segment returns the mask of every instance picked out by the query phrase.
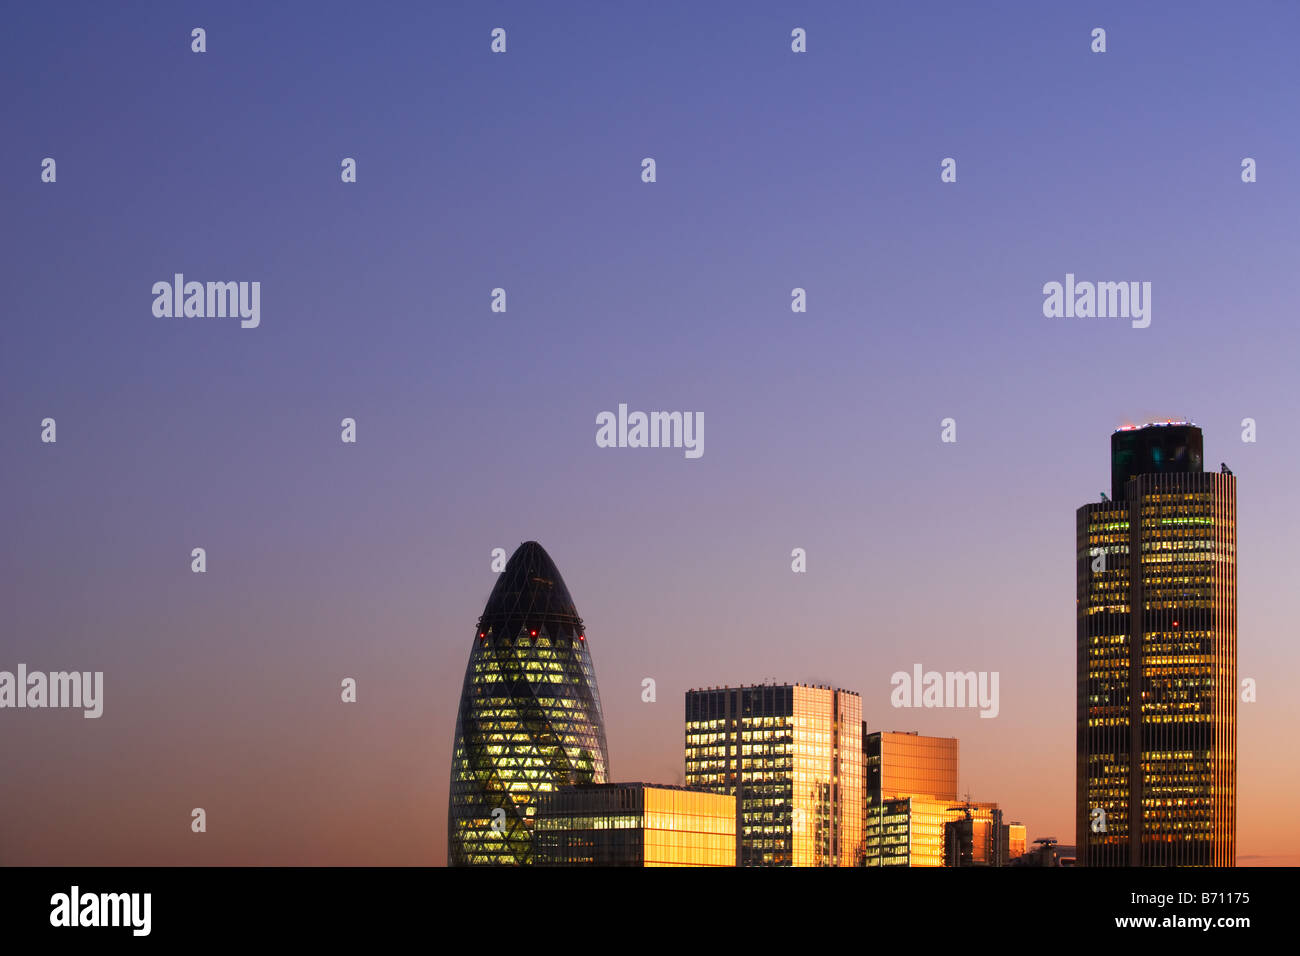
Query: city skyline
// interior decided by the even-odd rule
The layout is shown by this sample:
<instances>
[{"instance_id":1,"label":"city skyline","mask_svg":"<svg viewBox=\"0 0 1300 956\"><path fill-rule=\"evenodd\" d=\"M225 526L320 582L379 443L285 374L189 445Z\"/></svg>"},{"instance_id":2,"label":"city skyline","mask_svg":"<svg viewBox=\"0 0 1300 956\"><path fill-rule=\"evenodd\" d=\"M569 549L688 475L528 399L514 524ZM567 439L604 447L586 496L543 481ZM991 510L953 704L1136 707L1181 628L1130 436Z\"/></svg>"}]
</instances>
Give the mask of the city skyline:
<instances>
[{"instance_id":1,"label":"city skyline","mask_svg":"<svg viewBox=\"0 0 1300 956\"><path fill-rule=\"evenodd\" d=\"M439 865L447 860L448 774L473 622L496 582L494 562L524 540L545 542L575 593L595 649L613 780L684 784L680 710L687 689L780 680L857 692L867 726L961 740L961 795L996 803L1038 837L1075 841L1075 509L1111 490L1106 435L1129 423L1194 420L1205 430L1205 461L1238 474L1238 670L1259 692L1238 708L1236 864L1300 864L1299 765L1283 747L1300 727L1287 676L1300 670L1293 618L1300 406L1295 380L1300 131L1291 117L1300 9L1246 0L1229 16L1203 7L1168 13L1121 4L792 8L772 3L553 11L514 3L354 15L341 6L248 11L18 7L0 37L8 135L0 154L9 320L0 333L0 607L5 608L0 671L102 673L94 720L73 709L0 709L0 864ZM894 707L892 675L996 673L999 707ZM245 283L256 319L185 316L156 286L179 276L199 283ZM601 415L681 412L681 448L602 441ZM1051 289L1104 293L1106 310L1054 309ZM490 30L509 30L509 53L492 53ZM207 27L207 52L191 52L190 29ZM1108 52L1089 49L1095 27L1107 28ZM794 27L807 28L807 53L791 51ZM58 181L41 181L45 157L58 159ZM708 439L687 446L687 421Z\"/></svg>"},{"instance_id":2,"label":"city skyline","mask_svg":"<svg viewBox=\"0 0 1300 956\"><path fill-rule=\"evenodd\" d=\"M1235 476L1224 462L1217 473L1204 472L1204 433L1194 422L1170 420L1116 429L1110 436L1111 491L1077 509L1077 691L1075 832L1079 866L1234 866L1237 822L1237 501ZM858 693L837 686L774 682L689 689L685 695L685 779L687 787L733 797L735 866L883 866L1006 865L1008 830L997 802L965 800L959 809L959 740L869 729ZM591 784L608 785L603 719L583 626L557 568L540 543L527 541L507 561L478 625L457 720L449 823L450 863L532 863L532 852L501 849L527 844L538 800L550 792ZM891 676L894 707L981 708L981 717L998 715L998 685L986 672L940 673L917 666ZM601 741L595 778L585 730L569 735L576 689L562 662L568 653L554 639L567 636L575 662ZM562 858L577 860L604 840L598 830L567 830L585 819L571 810L550 838L577 842ZM467 853L457 827L475 826L477 850ZM495 805L508 807L510 827L486 818ZM656 682L643 680L643 702L656 702ZM473 814L465 796L471 779L477 780ZM575 797L605 807L610 795ZM626 846L610 858L636 858ZM574 760L590 768L575 776Z\"/></svg>"},{"instance_id":3,"label":"city skyline","mask_svg":"<svg viewBox=\"0 0 1300 956\"><path fill-rule=\"evenodd\" d=\"M528 644L530 632L533 644L549 646L547 639L567 634L574 648L581 648L584 658L583 670L592 684L593 700L601 741L601 751L594 765L596 772L575 777L571 775L556 783L557 788L586 782L604 784L610 780L606 769L611 761L604 744L603 717L600 713L599 693L595 689L595 675L586 652L585 627L558 569L544 548L536 541L522 542L499 571L483 613L475 627L475 641L466 670L465 686L457 719L456 736L460 739L462 722L467 712L465 708L471 700L470 691L482 678L482 655L498 631L503 635L512 629L519 632L524 644ZM1183 459L1188 440L1180 436L1175 440L1184 443L1179 452L1178 464L1171 466L1171 472L1198 474L1202 461L1200 429L1192 423L1176 422L1171 420L1139 426L1125 425L1112 433L1112 449L1116 447L1116 441L1151 431L1195 432L1194 451L1188 460ZM1144 487L1151 482L1167 484L1175 479L1171 477L1151 476L1140 467L1130 467L1127 472L1119 466L1120 456L1118 452L1112 454L1115 475L1112 480L1112 494L1120 495L1119 489L1132 479L1136 483L1132 487ZM955 756L957 741L953 739L952 778L941 787L920 787L930 793L925 799L934 804L933 811L936 820L940 819L939 808L957 799ZM782 685L779 681L766 680L750 684L703 689L686 690L687 708L690 713L692 695L705 695L716 692L781 690ZM855 701L854 715L860 713L859 694L795 682L785 685L785 689L832 690L832 696L838 700L847 696ZM1080 516L1098 511L1104 519L1108 511L1123 503L1123 498L1109 499L1103 494L1101 503L1080 508ZM868 733L878 739L882 736L905 738L917 732L892 729L870 729L867 721L862 720L863 741ZM539 630L527 631L528 627L544 620L559 628L553 635L548 631L539 638ZM1206 482L1234 480L1232 475L1201 475ZM452 785L455 790L460 757L455 757L452 766ZM608 786L666 786L672 788L674 784L622 784L610 782ZM1030 823L1029 840L1040 840L1043 835ZM864 746L861 779L867 779L867 750ZM1156 460L1172 446L1160 445L1155 450ZM489 733L485 730L480 736L479 747L487 742ZM975 801L972 806L999 806L996 802L991 803ZM886 791L898 797L903 791L886 786ZM455 825L455 814L449 816L449 833ZM690 785L689 744L686 779ZM1235 492L1229 510L1235 517ZM1230 528L1231 544L1235 546L1235 532ZM965 792L964 797L968 802L972 794ZM1232 648L1234 659L1236 650L1235 640ZM521 858L512 862L531 862ZM1081 838L1078 845L1083 846L1086 842ZM737 851L742 843L736 839ZM688 741L691 726L688 719ZM737 832L741 822L737 816ZM941 705L938 709L952 710ZM1086 534L1080 541L1087 542Z\"/></svg>"}]
</instances>

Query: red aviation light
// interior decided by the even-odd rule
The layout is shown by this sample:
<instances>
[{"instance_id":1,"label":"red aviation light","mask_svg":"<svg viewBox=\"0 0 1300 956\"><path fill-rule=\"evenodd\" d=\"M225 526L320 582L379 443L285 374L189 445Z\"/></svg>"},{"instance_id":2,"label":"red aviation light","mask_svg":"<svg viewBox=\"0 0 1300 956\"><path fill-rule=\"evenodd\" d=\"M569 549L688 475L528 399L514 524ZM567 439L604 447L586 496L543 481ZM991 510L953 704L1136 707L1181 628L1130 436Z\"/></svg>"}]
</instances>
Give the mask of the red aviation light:
<instances>
[{"instance_id":1,"label":"red aviation light","mask_svg":"<svg viewBox=\"0 0 1300 956\"><path fill-rule=\"evenodd\" d=\"M535 629L530 631L530 636L535 637L536 637L538 633Z\"/></svg>"}]
</instances>

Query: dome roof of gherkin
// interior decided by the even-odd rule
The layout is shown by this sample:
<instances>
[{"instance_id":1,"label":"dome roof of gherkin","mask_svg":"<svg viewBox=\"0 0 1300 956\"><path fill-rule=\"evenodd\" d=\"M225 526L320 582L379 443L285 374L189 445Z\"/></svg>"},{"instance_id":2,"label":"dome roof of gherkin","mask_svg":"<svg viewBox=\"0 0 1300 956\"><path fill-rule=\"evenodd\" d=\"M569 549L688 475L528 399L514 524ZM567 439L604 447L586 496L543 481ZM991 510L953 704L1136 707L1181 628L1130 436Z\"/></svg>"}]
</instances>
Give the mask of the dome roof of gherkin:
<instances>
[{"instance_id":1,"label":"dome roof of gherkin","mask_svg":"<svg viewBox=\"0 0 1300 956\"><path fill-rule=\"evenodd\" d=\"M544 548L534 540L521 544L511 557L492 590L479 623L481 631L491 627L498 632L512 633L524 625L562 625L580 628L581 622L572 598L556 565Z\"/></svg>"}]
</instances>

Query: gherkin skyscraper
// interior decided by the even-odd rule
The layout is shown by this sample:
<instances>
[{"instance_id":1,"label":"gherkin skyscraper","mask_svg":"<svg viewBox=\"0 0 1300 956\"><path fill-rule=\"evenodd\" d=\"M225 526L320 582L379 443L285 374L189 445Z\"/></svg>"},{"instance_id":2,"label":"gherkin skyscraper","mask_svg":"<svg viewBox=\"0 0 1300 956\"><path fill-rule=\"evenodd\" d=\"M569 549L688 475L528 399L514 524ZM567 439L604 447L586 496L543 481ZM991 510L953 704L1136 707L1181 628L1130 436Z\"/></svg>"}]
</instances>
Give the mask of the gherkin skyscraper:
<instances>
[{"instance_id":1,"label":"gherkin skyscraper","mask_svg":"<svg viewBox=\"0 0 1300 956\"><path fill-rule=\"evenodd\" d=\"M453 743L448 824L448 865L527 865L533 862L532 828L536 794L564 785L608 782L606 734L594 670L582 620L554 562L539 543L525 541L511 557L493 589L476 628L460 700Z\"/></svg>"}]
</instances>

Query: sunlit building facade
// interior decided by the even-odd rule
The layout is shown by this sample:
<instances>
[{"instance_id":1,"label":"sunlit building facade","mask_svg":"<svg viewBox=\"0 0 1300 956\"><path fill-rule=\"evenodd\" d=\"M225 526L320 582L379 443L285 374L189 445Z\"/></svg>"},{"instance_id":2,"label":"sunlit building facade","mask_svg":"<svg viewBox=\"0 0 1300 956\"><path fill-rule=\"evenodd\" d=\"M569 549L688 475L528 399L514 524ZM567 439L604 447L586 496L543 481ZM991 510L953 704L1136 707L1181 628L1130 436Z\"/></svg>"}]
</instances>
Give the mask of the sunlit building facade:
<instances>
[{"instance_id":1,"label":"sunlit building facade","mask_svg":"<svg viewBox=\"0 0 1300 956\"><path fill-rule=\"evenodd\" d=\"M864 734L864 783L868 799L874 795L883 798L913 794L925 794L952 801L958 799L959 755L959 741L955 738L927 736L912 732L879 731Z\"/></svg>"},{"instance_id":2,"label":"sunlit building facade","mask_svg":"<svg viewBox=\"0 0 1300 956\"><path fill-rule=\"evenodd\" d=\"M676 866L711 867L736 865L736 801L732 795L696 789L639 783L617 783L561 788L538 795L534 828L535 865L543 866L624 866L647 867Z\"/></svg>"},{"instance_id":3,"label":"sunlit building facade","mask_svg":"<svg viewBox=\"0 0 1300 956\"><path fill-rule=\"evenodd\" d=\"M448 821L448 865L527 865L533 862L532 834L537 796L560 786L607 782L608 758L602 710L584 625L554 562L539 544L527 541L516 550L495 584L475 631L459 706L453 743Z\"/></svg>"},{"instance_id":4,"label":"sunlit building facade","mask_svg":"<svg viewBox=\"0 0 1300 956\"><path fill-rule=\"evenodd\" d=\"M1014 821L1008 824L1008 860L1013 860L1025 854L1027 850L1027 829L1024 824Z\"/></svg>"},{"instance_id":5,"label":"sunlit building facade","mask_svg":"<svg viewBox=\"0 0 1300 956\"><path fill-rule=\"evenodd\" d=\"M944 825L956 815L949 809L953 801L924 795L885 798L879 802L871 803L865 808L862 865L874 867L936 867L944 865Z\"/></svg>"},{"instance_id":6,"label":"sunlit building facade","mask_svg":"<svg viewBox=\"0 0 1300 956\"><path fill-rule=\"evenodd\" d=\"M693 690L686 692L686 784L736 797L737 866L852 866L860 855L862 766L861 699L856 693L819 686L790 684Z\"/></svg>"},{"instance_id":7,"label":"sunlit building facade","mask_svg":"<svg viewBox=\"0 0 1300 956\"><path fill-rule=\"evenodd\" d=\"M925 795L886 798L867 807L864 823L863 865L877 867L1004 866L1012 859L1010 826L1002 822L1002 812L996 803L961 803ZM1020 853L1024 847L1024 830L1020 827Z\"/></svg>"},{"instance_id":8,"label":"sunlit building facade","mask_svg":"<svg viewBox=\"0 0 1300 956\"><path fill-rule=\"evenodd\" d=\"M1076 838L1081 866L1235 866L1236 770L1237 604L1235 477L1225 468L1215 474L1202 471L1202 431L1188 422L1120 429L1112 438L1112 495L1077 511L1077 717Z\"/></svg>"},{"instance_id":9,"label":"sunlit building facade","mask_svg":"<svg viewBox=\"0 0 1300 956\"><path fill-rule=\"evenodd\" d=\"M944 824L958 816L951 809L958 799L959 741L955 738L924 736L914 732L865 732L864 728L863 840L859 864L867 866L944 866Z\"/></svg>"}]
</instances>

